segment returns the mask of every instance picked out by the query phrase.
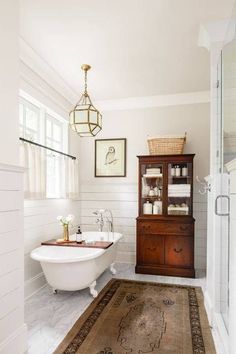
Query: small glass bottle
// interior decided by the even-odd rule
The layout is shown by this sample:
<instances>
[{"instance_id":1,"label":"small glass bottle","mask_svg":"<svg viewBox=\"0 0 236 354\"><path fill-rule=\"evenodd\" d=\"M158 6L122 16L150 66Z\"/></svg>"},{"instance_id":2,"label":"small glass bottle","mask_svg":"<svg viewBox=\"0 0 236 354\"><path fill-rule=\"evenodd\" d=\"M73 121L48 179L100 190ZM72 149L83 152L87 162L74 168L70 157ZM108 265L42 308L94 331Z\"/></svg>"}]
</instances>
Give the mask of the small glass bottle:
<instances>
[{"instance_id":1,"label":"small glass bottle","mask_svg":"<svg viewBox=\"0 0 236 354\"><path fill-rule=\"evenodd\" d=\"M82 243L83 239L82 241L82 233L79 225L78 230L76 233L76 242L78 243Z\"/></svg>"}]
</instances>

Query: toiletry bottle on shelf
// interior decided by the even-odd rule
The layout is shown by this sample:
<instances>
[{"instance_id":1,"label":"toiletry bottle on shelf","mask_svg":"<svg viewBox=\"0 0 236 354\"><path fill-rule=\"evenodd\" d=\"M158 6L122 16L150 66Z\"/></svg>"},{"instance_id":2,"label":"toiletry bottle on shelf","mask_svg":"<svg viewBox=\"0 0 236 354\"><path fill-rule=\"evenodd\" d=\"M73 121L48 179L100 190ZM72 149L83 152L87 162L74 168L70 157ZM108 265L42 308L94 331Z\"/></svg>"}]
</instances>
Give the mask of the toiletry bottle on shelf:
<instances>
[{"instance_id":1,"label":"toiletry bottle on shelf","mask_svg":"<svg viewBox=\"0 0 236 354\"><path fill-rule=\"evenodd\" d=\"M82 243L83 239L82 241L82 233L79 225L78 230L76 233L76 242L78 243Z\"/></svg>"},{"instance_id":2,"label":"toiletry bottle on shelf","mask_svg":"<svg viewBox=\"0 0 236 354\"><path fill-rule=\"evenodd\" d=\"M175 175L175 168L172 164L171 169L171 176L174 177Z\"/></svg>"},{"instance_id":3,"label":"toiletry bottle on shelf","mask_svg":"<svg viewBox=\"0 0 236 354\"><path fill-rule=\"evenodd\" d=\"M188 176L188 167L187 166L183 166L182 169L182 176L186 176L184 177Z\"/></svg>"},{"instance_id":4,"label":"toiletry bottle on shelf","mask_svg":"<svg viewBox=\"0 0 236 354\"><path fill-rule=\"evenodd\" d=\"M181 170L179 166L177 165L175 169L175 173L176 177L180 177L181 173Z\"/></svg>"},{"instance_id":5,"label":"toiletry bottle on shelf","mask_svg":"<svg viewBox=\"0 0 236 354\"><path fill-rule=\"evenodd\" d=\"M159 214L159 207L156 202L155 200L153 207L153 214Z\"/></svg>"},{"instance_id":6,"label":"toiletry bottle on shelf","mask_svg":"<svg viewBox=\"0 0 236 354\"><path fill-rule=\"evenodd\" d=\"M143 204L143 214L152 214L152 202L151 204L148 200L147 202Z\"/></svg>"}]
</instances>

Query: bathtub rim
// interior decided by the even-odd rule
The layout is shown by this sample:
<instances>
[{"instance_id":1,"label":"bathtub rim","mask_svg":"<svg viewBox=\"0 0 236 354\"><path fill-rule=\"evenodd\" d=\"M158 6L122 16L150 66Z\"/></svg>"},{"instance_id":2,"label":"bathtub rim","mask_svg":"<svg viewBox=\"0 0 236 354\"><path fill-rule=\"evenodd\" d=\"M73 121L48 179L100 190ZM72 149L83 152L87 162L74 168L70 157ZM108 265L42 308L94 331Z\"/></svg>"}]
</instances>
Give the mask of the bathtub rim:
<instances>
[{"instance_id":1,"label":"bathtub rim","mask_svg":"<svg viewBox=\"0 0 236 354\"><path fill-rule=\"evenodd\" d=\"M92 248L90 248L90 252L88 254L84 255L79 254L83 248L76 248L76 252L74 247L73 249L74 253L78 252L78 255L73 255L73 257L64 258L60 258L60 256L57 257L59 258L50 258L50 256L42 255L36 253L41 251L40 250L47 248L47 249L52 251L52 253L55 249L58 250L59 246L40 246L32 251L30 255L32 259L44 263L68 263L81 262L91 260L99 257L104 254L106 250L102 249ZM67 254L72 249L67 246L63 247L64 246L60 246L61 252L63 248L64 249L67 250ZM85 248L88 250L89 248Z\"/></svg>"}]
</instances>

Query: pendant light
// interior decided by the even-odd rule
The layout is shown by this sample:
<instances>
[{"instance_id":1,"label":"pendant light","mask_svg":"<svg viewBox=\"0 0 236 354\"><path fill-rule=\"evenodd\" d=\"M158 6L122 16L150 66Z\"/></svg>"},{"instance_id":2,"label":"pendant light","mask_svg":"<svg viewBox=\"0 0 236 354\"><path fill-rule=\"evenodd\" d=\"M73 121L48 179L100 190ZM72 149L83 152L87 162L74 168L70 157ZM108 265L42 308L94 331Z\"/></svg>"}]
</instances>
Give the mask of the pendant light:
<instances>
[{"instance_id":1,"label":"pendant light","mask_svg":"<svg viewBox=\"0 0 236 354\"><path fill-rule=\"evenodd\" d=\"M69 114L70 120L70 126L72 130L76 132L82 137L87 137L96 136L102 128L102 115L93 105L87 91L87 73L91 68L91 66L87 64L82 64L81 68L84 72L84 79L85 85L84 92L74 108Z\"/></svg>"}]
</instances>

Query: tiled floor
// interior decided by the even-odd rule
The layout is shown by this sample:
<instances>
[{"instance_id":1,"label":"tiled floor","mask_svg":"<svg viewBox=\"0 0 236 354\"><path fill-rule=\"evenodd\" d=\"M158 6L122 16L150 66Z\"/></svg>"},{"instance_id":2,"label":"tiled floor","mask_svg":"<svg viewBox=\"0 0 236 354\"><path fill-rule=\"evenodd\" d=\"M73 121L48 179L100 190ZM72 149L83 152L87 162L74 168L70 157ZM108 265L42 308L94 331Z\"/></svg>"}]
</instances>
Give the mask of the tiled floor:
<instances>
[{"instance_id":1,"label":"tiled floor","mask_svg":"<svg viewBox=\"0 0 236 354\"><path fill-rule=\"evenodd\" d=\"M88 289L75 292L60 292L56 295L52 293L52 289L48 286L46 286L33 296L27 300L25 308L25 319L28 326L28 354L51 354L67 333L75 322L93 300ZM205 282L204 274L199 272L197 279L191 279L170 277L135 274L134 266L129 264L116 264L117 273L115 277L137 280L143 280L166 283L187 285L200 286L204 288ZM111 273L108 269L97 281L97 289L99 292L112 277Z\"/></svg>"}]
</instances>

